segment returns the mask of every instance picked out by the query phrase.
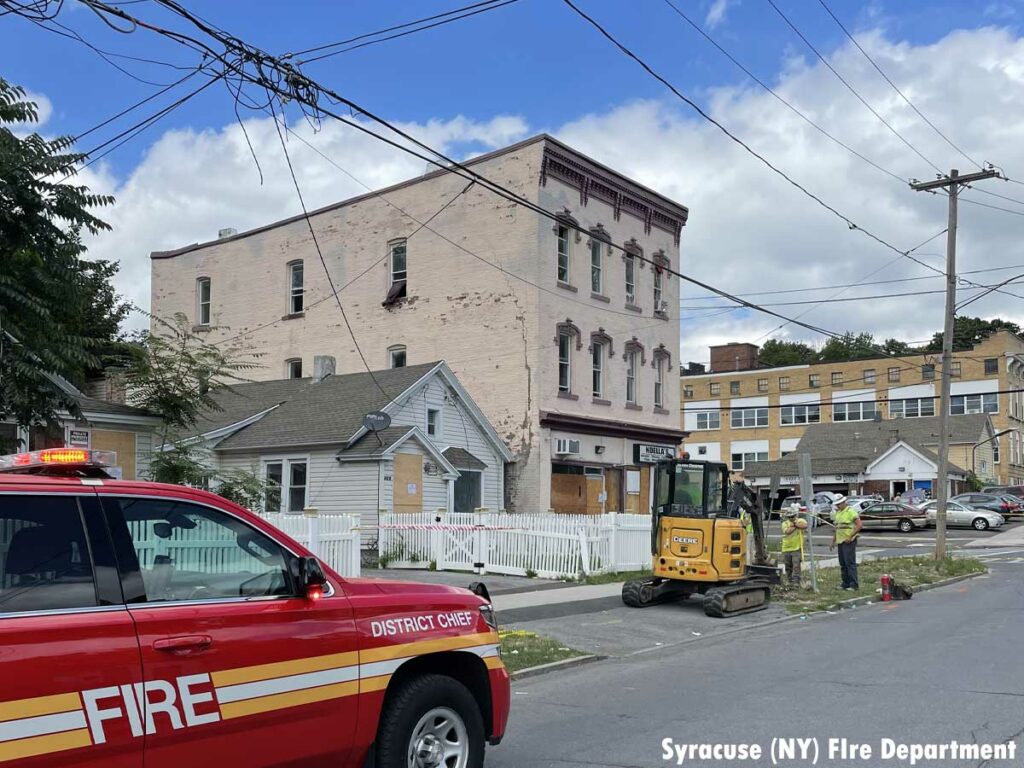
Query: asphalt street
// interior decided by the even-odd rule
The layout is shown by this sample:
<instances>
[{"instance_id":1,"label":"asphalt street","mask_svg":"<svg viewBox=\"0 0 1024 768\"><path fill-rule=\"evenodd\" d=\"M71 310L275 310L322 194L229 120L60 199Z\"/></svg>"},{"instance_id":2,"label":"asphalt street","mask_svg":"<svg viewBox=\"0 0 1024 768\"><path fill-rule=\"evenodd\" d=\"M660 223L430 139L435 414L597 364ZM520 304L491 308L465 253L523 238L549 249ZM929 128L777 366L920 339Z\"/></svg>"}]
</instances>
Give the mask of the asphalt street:
<instances>
[{"instance_id":1,"label":"asphalt street","mask_svg":"<svg viewBox=\"0 0 1024 768\"><path fill-rule=\"evenodd\" d=\"M995 743L1013 739L1018 743L1018 760L987 765L1019 765L1024 729L1024 668L1018 657L1024 625L1024 552L983 554L990 562L991 574L917 595L912 601L882 604L765 625L725 635L694 637L680 620L679 643L514 683L512 715L505 743L488 752L487 768L577 768L581 766L647 767L677 764L663 758L663 739L678 743L759 744L767 751L773 737L817 737L824 766L908 765L878 757L881 738L923 744L957 741ZM828 759L825 751L830 736L875 747L871 759ZM694 759L684 765L739 765L743 763ZM978 765L974 762L943 760L918 765ZM811 761L790 761L787 765L810 765ZM769 758L745 764L769 765ZM640 622L648 612L634 612Z\"/></svg>"}]
</instances>

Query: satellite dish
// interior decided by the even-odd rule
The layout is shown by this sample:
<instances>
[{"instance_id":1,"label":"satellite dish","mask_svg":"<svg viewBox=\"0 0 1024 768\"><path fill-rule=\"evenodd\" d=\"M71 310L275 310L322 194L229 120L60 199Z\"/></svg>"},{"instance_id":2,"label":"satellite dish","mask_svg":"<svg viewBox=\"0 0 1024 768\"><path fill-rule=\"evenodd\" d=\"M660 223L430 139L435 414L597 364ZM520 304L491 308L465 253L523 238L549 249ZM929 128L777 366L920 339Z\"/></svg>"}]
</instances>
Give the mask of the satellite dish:
<instances>
[{"instance_id":1,"label":"satellite dish","mask_svg":"<svg viewBox=\"0 0 1024 768\"><path fill-rule=\"evenodd\" d=\"M371 432L377 432L388 428L391 424L391 418L387 413L380 411L372 411L365 415L362 422L364 428Z\"/></svg>"}]
</instances>

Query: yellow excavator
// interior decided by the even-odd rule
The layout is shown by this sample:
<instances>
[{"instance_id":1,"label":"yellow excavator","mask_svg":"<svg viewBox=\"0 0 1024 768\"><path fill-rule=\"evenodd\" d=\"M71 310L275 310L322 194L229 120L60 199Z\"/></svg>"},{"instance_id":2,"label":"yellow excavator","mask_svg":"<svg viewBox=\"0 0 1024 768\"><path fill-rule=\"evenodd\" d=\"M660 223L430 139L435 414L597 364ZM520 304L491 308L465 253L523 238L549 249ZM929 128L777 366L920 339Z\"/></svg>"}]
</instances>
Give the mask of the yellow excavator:
<instances>
[{"instance_id":1,"label":"yellow excavator","mask_svg":"<svg viewBox=\"0 0 1024 768\"><path fill-rule=\"evenodd\" d=\"M629 607L643 607L702 594L705 614L715 617L727 617L764 609L769 603L771 585L781 581L778 566L768 557L764 528L764 516L756 493L740 482L730 484L728 466L719 462L695 461L685 457L658 462L655 470L651 544L653 574L648 578L626 582L622 590L622 600ZM744 516L749 516L753 532L754 550L751 564L747 564L747 541Z\"/></svg>"}]
</instances>

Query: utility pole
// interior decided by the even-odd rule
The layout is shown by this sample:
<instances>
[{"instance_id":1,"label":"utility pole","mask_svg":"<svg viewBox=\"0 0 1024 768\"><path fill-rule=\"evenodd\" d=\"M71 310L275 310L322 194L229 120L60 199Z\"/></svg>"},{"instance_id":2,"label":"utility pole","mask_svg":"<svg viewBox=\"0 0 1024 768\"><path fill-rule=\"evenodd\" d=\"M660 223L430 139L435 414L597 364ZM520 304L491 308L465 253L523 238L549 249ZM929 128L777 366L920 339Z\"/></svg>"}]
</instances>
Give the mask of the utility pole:
<instances>
[{"instance_id":1,"label":"utility pole","mask_svg":"<svg viewBox=\"0 0 1024 768\"><path fill-rule=\"evenodd\" d=\"M948 492L950 383L956 300L956 243L958 194L962 186L972 182L999 176L998 170L990 169L962 176L953 168L948 177L929 182L912 182L911 187L916 191L930 191L945 187L949 197L948 211L945 310L941 367L939 417L940 442L938 455L935 559L940 560L946 557L946 532Z\"/></svg>"}]
</instances>

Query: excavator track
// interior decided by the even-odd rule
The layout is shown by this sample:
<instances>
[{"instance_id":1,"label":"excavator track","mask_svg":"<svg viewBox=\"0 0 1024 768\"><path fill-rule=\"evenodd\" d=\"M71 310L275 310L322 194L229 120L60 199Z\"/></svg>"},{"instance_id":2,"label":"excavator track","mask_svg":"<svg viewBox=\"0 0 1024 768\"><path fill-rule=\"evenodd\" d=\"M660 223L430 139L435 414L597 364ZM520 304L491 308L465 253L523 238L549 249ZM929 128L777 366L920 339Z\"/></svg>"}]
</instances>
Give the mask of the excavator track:
<instances>
[{"instance_id":1,"label":"excavator track","mask_svg":"<svg viewBox=\"0 0 1024 768\"><path fill-rule=\"evenodd\" d=\"M622 589L622 600L627 607L640 608L663 603L681 601L689 597L694 590L690 583L663 579L649 578L624 582Z\"/></svg>"},{"instance_id":2,"label":"excavator track","mask_svg":"<svg viewBox=\"0 0 1024 768\"><path fill-rule=\"evenodd\" d=\"M769 584L747 584L711 588L705 594L703 606L705 614L711 617L724 618L762 610L768 606L770 598L770 588Z\"/></svg>"}]
</instances>

